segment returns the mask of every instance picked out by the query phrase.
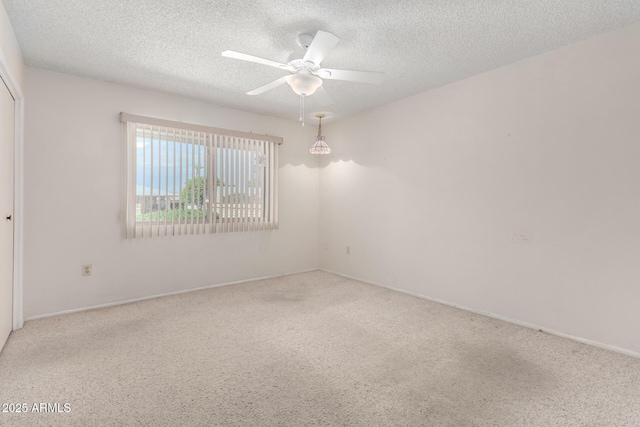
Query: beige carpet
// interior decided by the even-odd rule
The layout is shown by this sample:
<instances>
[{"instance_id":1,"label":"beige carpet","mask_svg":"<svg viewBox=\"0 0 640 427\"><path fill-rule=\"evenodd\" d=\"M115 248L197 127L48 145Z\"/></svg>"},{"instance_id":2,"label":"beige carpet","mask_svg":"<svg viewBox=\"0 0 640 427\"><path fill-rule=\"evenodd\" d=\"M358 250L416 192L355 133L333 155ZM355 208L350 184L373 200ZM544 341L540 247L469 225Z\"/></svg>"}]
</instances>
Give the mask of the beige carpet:
<instances>
[{"instance_id":1,"label":"beige carpet","mask_svg":"<svg viewBox=\"0 0 640 427\"><path fill-rule=\"evenodd\" d=\"M116 426L139 425L166 426L304 426L308 425L423 426L640 426L640 360L321 272L311 273L218 288L103 309L28 322L23 329L13 333L0 356L0 403L27 403L28 413L0 414L0 426ZM58 403L58 413L32 412L34 403Z\"/></svg>"}]
</instances>

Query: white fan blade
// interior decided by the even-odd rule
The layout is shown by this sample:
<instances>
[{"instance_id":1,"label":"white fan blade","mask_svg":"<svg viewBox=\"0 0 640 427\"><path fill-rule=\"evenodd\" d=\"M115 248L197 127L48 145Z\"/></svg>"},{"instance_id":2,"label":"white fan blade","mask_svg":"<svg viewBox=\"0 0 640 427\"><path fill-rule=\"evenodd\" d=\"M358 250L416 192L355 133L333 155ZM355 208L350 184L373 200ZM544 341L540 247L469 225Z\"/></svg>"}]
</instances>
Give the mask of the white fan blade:
<instances>
[{"instance_id":1,"label":"white fan blade","mask_svg":"<svg viewBox=\"0 0 640 427\"><path fill-rule=\"evenodd\" d=\"M286 83L288 75L280 78L265 85L248 92L247 91L247 95L258 95Z\"/></svg>"},{"instance_id":2,"label":"white fan blade","mask_svg":"<svg viewBox=\"0 0 640 427\"><path fill-rule=\"evenodd\" d=\"M293 68L286 64L246 54L229 50L222 51L222 56L230 58L238 59L246 61L274 67L282 69L287 70L293 71Z\"/></svg>"},{"instance_id":3,"label":"white fan blade","mask_svg":"<svg viewBox=\"0 0 640 427\"><path fill-rule=\"evenodd\" d=\"M377 84L382 83L386 78L385 73L377 72L361 71L343 70L322 68L312 72L323 79L342 80L346 81L370 83Z\"/></svg>"},{"instance_id":4,"label":"white fan blade","mask_svg":"<svg viewBox=\"0 0 640 427\"><path fill-rule=\"evenodd\" d=\"M340 39L334 35L330 33L318 30L303 59L303 62L312 62L318 67L331 49L333 49Z\"/></svg>"},{"instance_id":5,"label":"white fan blade","mask_svg":"<svg viewBox=\"0 0 640 427\"><path fill-rule=\"evenodd\" d=\"M321 86L314 92L313 97L315 97L318 102L318 105L323 107L326 106L333 104L333 100L332 99L328 94L323 86Z\"/></svg>"}]
</instances>

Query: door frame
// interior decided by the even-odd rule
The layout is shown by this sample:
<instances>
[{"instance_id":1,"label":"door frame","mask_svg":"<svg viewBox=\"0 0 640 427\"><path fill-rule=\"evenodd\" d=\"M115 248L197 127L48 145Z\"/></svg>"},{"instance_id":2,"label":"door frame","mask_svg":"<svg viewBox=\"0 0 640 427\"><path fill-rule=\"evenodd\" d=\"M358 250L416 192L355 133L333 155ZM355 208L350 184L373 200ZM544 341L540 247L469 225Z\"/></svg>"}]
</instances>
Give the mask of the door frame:
<instances>
[{"instance_id":1,"label":"door frame","mask_svg":"<svg viewBox=\"0 0 640 427\"><path fill-rule=\"evenodd\" d=\"M21 329L24 323L23 305L23 194L24 124L24 95L17 81L10 70L8 62L1 48L0 51L0 76L5 83L14 99L15 120L14 125L14 206L13 214L14 218L13 224L14 228L13 287L13 330Z\"/></svg>"}]
</instances>

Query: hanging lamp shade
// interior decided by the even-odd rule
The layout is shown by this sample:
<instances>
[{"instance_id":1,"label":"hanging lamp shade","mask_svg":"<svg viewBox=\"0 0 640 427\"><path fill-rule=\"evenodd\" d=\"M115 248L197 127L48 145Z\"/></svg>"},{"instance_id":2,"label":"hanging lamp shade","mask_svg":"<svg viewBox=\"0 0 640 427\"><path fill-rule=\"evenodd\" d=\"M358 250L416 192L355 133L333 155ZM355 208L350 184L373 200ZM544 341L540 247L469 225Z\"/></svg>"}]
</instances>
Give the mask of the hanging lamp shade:
<instances>
[{"instance_id":1,"label":"hanging lamp shade","mask_svg":"<svg viewBox=\"0 0 640 427\"><path fill-rule=\"evenodd\" d=\"M312 147L310 148L310 152L313 154L329 154L331 151L330 147L329 147L325 141L325 137L323 136L318 136L317 138L316 136L316 141Z\"/></svg>"},{"instance_id":2,"label":"hanging lamp shade","mask_svg":"<svg viewBox=\"0 0 640 427\"><path fill-rule=\"evenodd\" d=\"M319 118L319 123L318 134L316 137L316 141L310 149L310 154L328 154L332 151L325 141L325 137L321 135L321 120L326 116L322 114L318 114L315 116Z\"/></svg>"}]
</instances>

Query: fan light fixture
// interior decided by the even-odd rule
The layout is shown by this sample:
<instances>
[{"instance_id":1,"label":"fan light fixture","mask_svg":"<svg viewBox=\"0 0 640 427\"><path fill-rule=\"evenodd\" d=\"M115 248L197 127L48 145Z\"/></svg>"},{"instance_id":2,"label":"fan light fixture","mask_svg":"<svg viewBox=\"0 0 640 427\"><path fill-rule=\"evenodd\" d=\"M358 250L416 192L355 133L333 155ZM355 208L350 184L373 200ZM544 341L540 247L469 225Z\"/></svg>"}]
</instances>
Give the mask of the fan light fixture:
<instances>
[{"instance_id":1,"label":"fan light fixture","mask_svg":"<svg viewBox=\"0 0 640 427\"><path fill-rule=\"evenodd\" d=\"M230 50L223 51L221 56L255 63L277 68L291 73L246 93L253 96L259 95L287 83L300 98L300 120L304 127L304 98L313 94L321 87L324 79L380 84L385 80L385 74L378 72L359 71L321 68L321 63L327 55L336 45L340 39L333 34L318 29L315 36L306 33L298 35L298 45L306 51L303 58L295 58L286 64L280 62ZM318 92L317 96L324 99L324 106L332 102L323 89Z\"/></svg>"},{"instance_id":2,"label":"fan light fixture","mask_svg":"<svg viewBox=\"0 0 640 427\"><path fill-rule=\"evenodd\" d=\"M323 83L322 79L314 75L300 72L301 73L293 74L287 76L287 82L296 94L303 96L308 96L313 94Z\"/></svg>"},{"instance_id":3,"label":"fan light fixture","mask_svg":"<svg viewBox=\"0 0 640 427\"><path fill-rule=\"evenodd\" d=\"M318 134L316 138L316 142L314 144L310 149L310 154L328 154L332 151L325 141L325 137L321 135L321 120L326 116L323 114L317 114L316 116L319 120Z\"/></svg>"}]
</instances>

